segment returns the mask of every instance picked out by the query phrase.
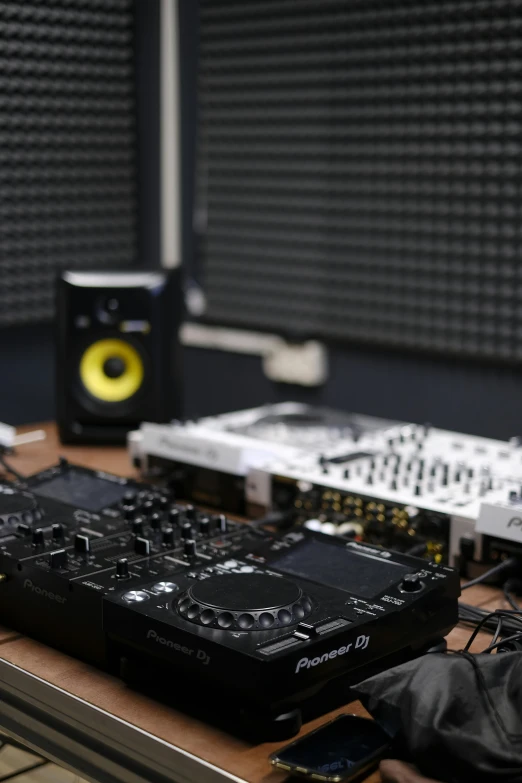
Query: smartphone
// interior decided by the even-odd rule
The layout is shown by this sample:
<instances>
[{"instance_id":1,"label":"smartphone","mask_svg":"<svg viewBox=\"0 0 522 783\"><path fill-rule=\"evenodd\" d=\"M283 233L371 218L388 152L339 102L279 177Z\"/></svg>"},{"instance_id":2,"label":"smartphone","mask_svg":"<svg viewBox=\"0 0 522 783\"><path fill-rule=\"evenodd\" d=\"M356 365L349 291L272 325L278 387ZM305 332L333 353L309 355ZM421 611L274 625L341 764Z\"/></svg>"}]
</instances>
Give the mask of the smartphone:
<instances>
[{"instance_id":1,"label":"smartphone","mask_svg":"<svg viewBox=\"0 0 522 783\"><path fill-rule=\"evenodd\" d=\"M270 758L271 764L292 774L303 776L311 780L341 783L352 780L375 767L385 755L391 744L391 739L374 721L349 714L342 714L335 719L272 754Z\"/></svg>"}]
</instances>

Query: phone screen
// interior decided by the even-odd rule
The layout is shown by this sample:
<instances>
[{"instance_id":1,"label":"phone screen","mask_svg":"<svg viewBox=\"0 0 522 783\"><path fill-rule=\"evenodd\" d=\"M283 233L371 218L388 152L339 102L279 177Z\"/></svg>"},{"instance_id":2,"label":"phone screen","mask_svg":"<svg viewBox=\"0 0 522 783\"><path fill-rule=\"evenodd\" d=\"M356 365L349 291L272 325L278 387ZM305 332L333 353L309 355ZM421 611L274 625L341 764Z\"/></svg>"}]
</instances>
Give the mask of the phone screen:
<instances>
[{"instance_id":1,"label":"phone screen","mask_svg":"<svg viewBox=\"0 0 522 783\"><path fill-rule=\"evenodd\" d=\"M355 775L374 760L378 760L391 741L389 736L373 721L351 715L342 715L333 721L277 752L271 758L273 764L309 775L319 775L326 780L345 779Z\"/></svg>"}]
</instances>

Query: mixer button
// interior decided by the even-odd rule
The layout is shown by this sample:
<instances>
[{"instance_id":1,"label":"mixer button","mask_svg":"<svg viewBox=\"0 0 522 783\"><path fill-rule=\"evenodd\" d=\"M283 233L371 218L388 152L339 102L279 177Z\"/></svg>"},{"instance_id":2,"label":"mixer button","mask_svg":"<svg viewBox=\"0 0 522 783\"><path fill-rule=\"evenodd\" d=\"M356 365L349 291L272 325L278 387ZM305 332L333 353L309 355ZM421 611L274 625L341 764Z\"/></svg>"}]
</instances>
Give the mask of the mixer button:
<instances>
[{"instance_id":1,"label":"mixer button","mask_svg":"<svg viewBox=\"0 0 522 783\"><path fill-rule=\"evenodd\" d=\"M50 553L49 562L51 568L56 569L60 569L64 567L67 563L67 554L64 549L60 549Z\"/></svg>"},{"instance_id":2,"label":"mixer button","mask_svg":"<svg viewBox=\"0 0 522 783\"><path fill-rule=\"evenodd\" d=\"M74 540L74 547L76 551L81 554L88 554L90 551L90 541L87 535L77 534Z\"/></svg>"},{"instance_id":3,"label":"mixer button","mask_svg":"<svg viewBox=\"0 0 522 783\"><path fill-rule=\"evenodd\" d=\"M63 538L64 532L63 525L59 523L56 523L52 525L52 538L55 540L60 540Z\"/></svg>"},{"instance_id":4,"label":"mixer button","mask_svg":"<svg viewBox=\"0 0 522 783\"><path fill-rule=\"evenodd\" d=\"M116 577L119 579L124 579L129 578L130 574L129 573L129 566L127 558L120 558L116 563Z\"/></svg>"},{"instance_id":5,"label":"mixer button","mask_svg":"<svg viewBox=\"0 0 522 783\"><path fill-rule=\"evenodd\" d=\"M143 556L150 556L150 542L148 539L141 537L137 537L135 541L134 547L136 554Z\"/></svg>"},{"instance_id":6,"label":"mixer button","mask_svg":"<svg viewBox=\"0 0 522 783\"><path fill-rule=\"evenodd\" d=\"M153 590L158 593L171 593L177 591L178 587L175 583L168 581L160 581L153 586Z\"/></svg>"},{"instance_id":7,"label":"mixer button","mask_svg":"<svg viewBox=\"0 0 522 783\"><path fill-rule=\"evenodd\" d=\"M192 526L190 523L186 523L182 526L181 531L181 535L184 540L191 539L193 538L193 531Z\"/></svg>"},{"instance_id":8,"label":"mixer button","mask_svg":"<svg viewBox=\"0 0 522 783\"><path fill-rule=\"evenodd\" d=\"M196 519L196 510L193 505L188 505L184 510L185 515L187 519L192 521Z\"/></svg>"},{"instance_id":9,"label":"mixer button","mask_svg":"<svg viewBox=\"0 0 522 783\"><path fill-rule=\"evenodd\" d=\"M134 535L141 536L143 533L144 528L145 520L142 516L138 516L132 523L132 531Z\"/></svg>"},{"instance_id":10,"label":"mixer button","mask_svg":"<svg viewBox=\"0 0 522 783\"><path fill-rule=\"evenodd\" d=\"M168 515L169 523L173 526L178 526L180 522L180 511L176 507L169 509Z\"/></svg>"},{"instance_id":11,"label":"mixer button","mask_svg":"<svg viewBox=\"0 0 522 783\"><path fill-rule=\"evenodd\" d=\"M146 592L138 590L132 590L124 593L122 597L125 602L130 603L140 603L144 602L148 600L150 596Z\"/></svg>"},{"instance_id":12,"label":"mixer button","mask_svg":"<svg viewBox=\"0 0 522 783\"><path fill-rule=\"evenodd\" d=\"M164 546L170 547L174 546L175 542L175 531L171 528L166 528L163 532L163 536L162 538Z\"/></svg>"},{"instance_id":13,"label":"mixer button","mask_svg":"<svg viewBox=\"0 0 522 783\"><path fill-rule=\"evenodd\" d=\"M40 528L38 528L33 531L32 538L32 543L34 547L39 547L44 545L44 531Z\"/></svg>"}]
</instances>

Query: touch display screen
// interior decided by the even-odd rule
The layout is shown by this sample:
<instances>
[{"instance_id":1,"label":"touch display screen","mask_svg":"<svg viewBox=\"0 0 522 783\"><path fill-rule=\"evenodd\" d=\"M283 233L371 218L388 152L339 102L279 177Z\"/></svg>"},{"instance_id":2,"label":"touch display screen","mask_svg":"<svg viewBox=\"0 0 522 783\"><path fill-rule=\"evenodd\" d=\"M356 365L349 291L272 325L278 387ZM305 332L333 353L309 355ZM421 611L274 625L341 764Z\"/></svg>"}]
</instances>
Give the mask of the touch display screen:
<instances>
[{"instance_id":1,"label":"touch display screen","mask_svg":"<svg viewBox=\"0 0 522 783\"><path fill-rule=\"evenodd\" d=\"M344 590L364 598L372 598L399 581L413 569L380 558L377 554L354 553L347 548L331 545L317 539L309 539L270 564L284 573L308 579L336 588Z\"/></svg>"},{"instance_id":2,"label":"touch display screen","mask_svg":"<svg viewBox=\"0 0 522 783\"><path fill-rule=\"evenodd\" d=\"M111 482L86 473L70 470L64 474L59 475L40 485L33 490L35 495L51 498L87 511L96 512L121 500L127 489L126 485Z\"/></svg>"}]
</instances>

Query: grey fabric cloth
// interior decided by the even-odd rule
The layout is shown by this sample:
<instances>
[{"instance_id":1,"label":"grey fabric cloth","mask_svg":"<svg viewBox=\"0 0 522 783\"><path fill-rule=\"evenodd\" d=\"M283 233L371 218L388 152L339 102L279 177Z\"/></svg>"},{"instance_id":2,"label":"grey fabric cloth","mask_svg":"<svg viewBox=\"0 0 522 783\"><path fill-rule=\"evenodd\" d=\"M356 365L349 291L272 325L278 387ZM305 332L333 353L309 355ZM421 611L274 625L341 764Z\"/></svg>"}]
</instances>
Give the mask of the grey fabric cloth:
<instances>
[{"instance_id":1,"label":"grey fabric cloth","mask_svg":"<svg viewBox=\"0 0 522 783\"><path fill-rule=\"evenodd\" d=\"M505 783L522 783L522 652L509 652L496 655L460 653L456 654L429 654L374 676L353 687L352 691L381 726L396 739L406 758L414 763L424 775L448 783L481 783L485 781L501 781Z\"/></svg>"}]
</instances>

